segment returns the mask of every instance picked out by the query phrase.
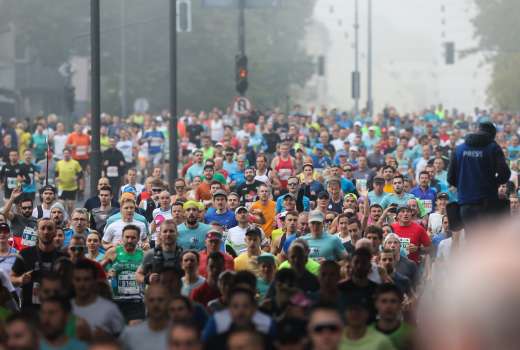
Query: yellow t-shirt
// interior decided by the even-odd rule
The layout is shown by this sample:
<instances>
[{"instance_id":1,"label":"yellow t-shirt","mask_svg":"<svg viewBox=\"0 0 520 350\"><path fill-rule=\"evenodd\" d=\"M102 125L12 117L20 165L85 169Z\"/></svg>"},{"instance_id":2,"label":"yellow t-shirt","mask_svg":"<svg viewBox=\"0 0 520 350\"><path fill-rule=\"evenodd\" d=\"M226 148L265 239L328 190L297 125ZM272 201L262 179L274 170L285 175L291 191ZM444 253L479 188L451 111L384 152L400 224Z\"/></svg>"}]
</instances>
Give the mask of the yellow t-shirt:
<instances>
[{"instance_id":1,"label":"yellow t-shirt","mask_svg":"<svg viewBox=\"0 0 520 350\"><path fill-rule=\"evenodd\" d=\"M24 154L25 150L29 148L31 140L32 140L32 135L28 132L21 132L19 136L18 137L19 149L19 153L20 157L23 157L23 152Z\"/></svg>"},{"instance_id":2,"label":"yellow t-shirt","mask_svg":"<svg viewBox=\"0 0 520 350\"><path fill-rule=\"evenodd\" d=\"M244 252L239 255L234 259L234 263L235 271L246 270L248 270L252 272L256 275L258 276L259 270L257 260L257 256L253 256L249 257L247 252Z\"/></svg>"},{"instance_id":3,"label":"yellow t-shirt","mask_svg":"<svg viewBox=\"0 0 520 350\"><path fill-rule=\"evenodd\" d=\"M262 229L267 237L271 237L271 234L273 230L273 226L275 221L276 211L276 203L270 199L265 206L259 201L254 202L251 206L251 210L256 209L260 210L263 214L266 221L265 224L261 225Z\"/></svg>"},{"instance_id":4,"label":"yellow t-shirt","mask_svg":"<svg viewBox=\"0 0 520 350\"><path fill-rule=\"evenodd\" d=\"M58 173L59 182L58 183L58 189L62 191L74 191L78 189L77 181L77 176L82 170L80 164L75 160L72 159L68 161L62 160L58 161L56 165L56 170Z\"/></svg>"},{"instance_id":5,"label":"yellow t-shirt","mask_svg":"<svg viewBox=\"0 0 520 350\"><path fill-rule=\"evenodd\" d=\"M386 183L383 190L384 193L394 193L392 184L390 183Z\"/></svg>"}]
</instances>

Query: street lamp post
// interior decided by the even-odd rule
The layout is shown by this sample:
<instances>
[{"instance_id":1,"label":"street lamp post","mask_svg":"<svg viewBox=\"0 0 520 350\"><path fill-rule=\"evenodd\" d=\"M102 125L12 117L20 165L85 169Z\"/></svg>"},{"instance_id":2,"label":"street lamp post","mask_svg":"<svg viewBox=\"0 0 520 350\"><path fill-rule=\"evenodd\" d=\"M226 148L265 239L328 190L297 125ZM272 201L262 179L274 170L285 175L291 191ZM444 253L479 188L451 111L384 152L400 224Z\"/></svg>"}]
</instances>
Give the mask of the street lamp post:
<instances>
[{"instance_id":1,"label":"street lamp post","mask_svg":"<svg viewBox=\"0 0 520 350\"><path fill-rule=\"evenodd\" d=\"M176 0L169 0L170 31L169 35L170 43L170 58L169 62L170 74L170 109L169 132L169 182L172 186L178 175L178 158L177 135L177 10L176 12L177 4Z\"/></svg>"},{"instance_id":2,"label":"street lamp post","mask_svg":"<svg viewBox=\"0 0 520 350\"><path fill-rule=\"evenodd\" d=\"M370 117L373 113L373 107L372 84L372 0L368 0L368 27L367 31L368 37L367 60L367 112Z\"/></svg>"},{"instance_id":3,"label":"street lamp post","mask_svg":"<svg viewBox=\"0 0 520 350\"><path fill-rule=\"evenodd\" d=\"M353 95L355 102L355 106L354 108L356 116L359 111L359 94L360 88L359 59L359 7L358 0L355 0L355 21L354 25L355 35L355 47L354 52L355 58L353 80L352 89L353 87Z\"/></svg>"},{"instance_id":4,"label":"street lamp post","mask_svg":"<svg viewBox=\"0 0 520 350\"><path fill-rule=\"evenodd\" d=\"M97 183L101 175L101 163L100 140L100 59L100 0L91 0L90 6L91 10L90 26L91 36L91 120L92 124L91 133L92 138L90 158L90 190L91 196L97 192Z\"/></svg>"}]
</instances>

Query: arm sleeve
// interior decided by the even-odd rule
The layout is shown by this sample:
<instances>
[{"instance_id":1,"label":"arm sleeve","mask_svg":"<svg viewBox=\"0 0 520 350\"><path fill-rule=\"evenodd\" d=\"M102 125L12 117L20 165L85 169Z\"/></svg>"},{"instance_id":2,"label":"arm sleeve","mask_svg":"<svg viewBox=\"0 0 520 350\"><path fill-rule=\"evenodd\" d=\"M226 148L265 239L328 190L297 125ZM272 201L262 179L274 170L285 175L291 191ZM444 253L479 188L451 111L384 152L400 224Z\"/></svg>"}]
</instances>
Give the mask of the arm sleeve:
<instances>
[{"instance_id":1,"label":"arm sleeve","mask_svg":"<svg viewBox=\"0 0 520 350\"><path fill-rule=\"evenodd\" d=\"M27 270L27 268L23 259L21 256L17 256L12 268L12 271L15 275L19 276L26 272Z\"/></svg>"},{"instance_id":2,"label":"arm sleeve","mask_svg":"<svg viewBox=\"0 0 520 350\"><path fill-rule=\"evenodd\" d=\"M110 243L112 242L114 236L113 233L112 226L111 224L108 226L106 226L102 239L102 241Z\"/></svg>"}]
</instances>

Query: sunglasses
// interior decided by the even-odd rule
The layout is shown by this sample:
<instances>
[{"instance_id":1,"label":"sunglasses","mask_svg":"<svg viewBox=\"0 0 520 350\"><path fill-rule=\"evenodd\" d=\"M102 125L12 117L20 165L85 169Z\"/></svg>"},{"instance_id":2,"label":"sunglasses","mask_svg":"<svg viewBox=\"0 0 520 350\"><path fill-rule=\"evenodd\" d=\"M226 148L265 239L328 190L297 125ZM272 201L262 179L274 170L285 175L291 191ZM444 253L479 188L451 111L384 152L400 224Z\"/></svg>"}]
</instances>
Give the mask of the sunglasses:
<instances>
[{"instance_id":1,"label":"sunglasses","mask_svg":"<svg viewBox=\"0 0 520 350\"><path fill-rule=\"evenodd\" d=\"M340 331L340 326L336 324L332 323L330 324L322 324L316 325L312 328L312 332L315 333L322 333L326 331L333 333L336 333Z\"/></svg>"},{"instance_id":2,"label":"sunglasses","mask_svg":"<svg viewBox=\"0 0 520 350\"><path fill-rule=\"evenodd\" d=\"M22 210L32 210L32 207L21 207Z\"/></svg>"},{"instance_id":3,"label":"sunglasses","mask_svg":"<svg viewBox=\"0 0 520 350\"><path fill-rule=\"evenodd\" d=\"M288 186L296 186L299 184L295 182L291 182L293 183L288 183Z\"/></svg>"},{"instance_id":4,"label":"sunglasses","mask_svg":"<svg viewBox=\"0 0 520 350\"><path fill-rule=\"evenodd\" d=\"M342 170L346 171L344 172L349 172L353 170L350 168L346 168Z\"/></svg>"},{"instance_id":5,"label":"sunglasses","mask_svg":"<svg viewBox=\"0 0 520 350\"><path fill-rule=\"evenodd\" d=\"M154 188L153 187L152 192L160 192L163 190L159 188Z\"/></svg>"},{"instance_id":6,"label":"sunglasses","mask_svg":"<svg viewBox=\"0 0 520 350\"><path fill-rule=\"evenodd\" d=\"M69 248L72 252L79 253L83 252L85 249L85 247L83 246L70 246Z\"/></svg>"}]
</instances>

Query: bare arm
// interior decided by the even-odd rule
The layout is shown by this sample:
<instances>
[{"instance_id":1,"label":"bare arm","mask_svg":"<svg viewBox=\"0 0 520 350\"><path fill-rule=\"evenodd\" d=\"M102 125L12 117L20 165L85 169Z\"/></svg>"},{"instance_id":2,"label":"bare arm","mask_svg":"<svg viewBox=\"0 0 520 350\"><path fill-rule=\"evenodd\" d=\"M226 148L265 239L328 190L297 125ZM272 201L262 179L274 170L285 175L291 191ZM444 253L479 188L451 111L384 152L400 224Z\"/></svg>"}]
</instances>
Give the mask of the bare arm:
<instances>
[{"instance_id":1,"label":"bare arm","mask_svg":"<svg viewBox=\"0 0 520 350\"><path fill-rule=\"evenodd\" d=\"M11 210L13 204L17 197L18 198L22 193L22 191L21 186L19 186L13 190L9 199L7 202L4 207L3 214L8 220L12 220L13 219L14 215Z\"/></svg>"}]
</instances>

